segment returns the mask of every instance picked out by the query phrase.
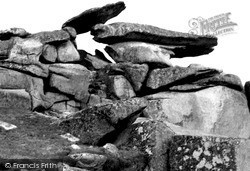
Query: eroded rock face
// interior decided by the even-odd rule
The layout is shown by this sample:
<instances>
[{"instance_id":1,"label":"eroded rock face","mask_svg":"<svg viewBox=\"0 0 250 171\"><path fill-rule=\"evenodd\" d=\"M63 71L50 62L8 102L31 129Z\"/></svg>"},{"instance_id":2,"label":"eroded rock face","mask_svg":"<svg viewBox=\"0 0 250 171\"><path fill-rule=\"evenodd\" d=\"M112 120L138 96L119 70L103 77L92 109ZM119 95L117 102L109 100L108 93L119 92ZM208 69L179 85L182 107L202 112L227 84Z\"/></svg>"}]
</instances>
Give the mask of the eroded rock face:
<instances>
[{"instance_id":1,"label":"eroded rock face","mask_svg":"<svg viewBox=\"0 0 250 171\"><path fill-rule=\"evenodd\" d=\"M110 45L105 48L106 52L111 56L114 61L118 63L121 62L129 62L139 64L147 63L151 65L158 65L156 64L163 66L172 66L171 62L170 61L170 56L175 53L172 52L172 51L160 48L159 46L147 43L139 42L127 42L123 43L119 43Z\"/></svg>"},{"instance_id":2,"label":"eroded rock face","mask_svg":"<svg viewBox=\"0 0 250 171\"><path fill-rule=\"evenodd\" d=\"M132 86L131 85L124 76L120 75L116 75L118 76L109 76L109 84L108 82L109 87L108 91L111 97L112 96L113 98L124 99L128 99L136 96L135 92L134 91Z\"/></svg>"},{"instance_id":3,"label":"eroded rock face","mask_svg":"<svg viewBox=\"0 0 250 171\"><path fill-rule=\"evenodd\" d=\"M98 24L92 28L91 34L94 36L94 40L102 43L113 44L121 42L136 41L152 43L164 45L174 45L195 46L199 46L202 48L211 48L217 45L217 38L210 36L200 36L192 34L178 32L162 29L154 26L141 24L129 23L118 22L107 25L102 24Z\"/></svg>"},{"instance_id":4,"label":"eroded rock face","mask_svg":"<svg viewBox=\"0 0 250 171\"><path fill-rule=\"evenodd\" d=\"M184 129L181 127L165 122L154 120L150 120L138 118L138 120L126 130L118 138L115 144L117 145L118 149L139 149L147 158L148 162L146 170L157 170L161 171L170 170L188 170L205 169L209 170L214 169L214 170L223 168L242 170L250 168L248 163L249 158L245 157L250 149L246 146L250 143L247 139L236 139L225 137L216 136L194 130ZM241 150L246 147L246 151Z\"/></svg>"},{"instance_id":5,"label":"eroded rock face","mask_svg":"<svg viewBox=\"0 0 250 171\"><path fill-rule=\"evenodd\" d=\"M188 84L178 85L170 87L169 90L174 91L196 91L198 90L207 88L221 85L233 89L240 91L243 91L243 86L241 81L239 77L235 75L231 74L226 74L222 73L211 77L198 80Z\"/></svg>"},{"instance_id":6,"label":"eroded rock face","mask_svg":"<svg viewBox=\"0 0 250 171\"><path fill-rule=\"evenodd\" d=\"M48 75L48 66L44 64L42 64L39 60L42 53L43 48L43 44L38 40L31 38L27 38L23 39L23 38L16 37L14 38L13 39L12 44L8 49L8 58L0 61L0 66L16 70L23 72L27 72L33 75L35 75L41 77L47 77Z\"/></svg>"},{"instance_id":7,"label":"eroded rock face","mask_svg":"<svg viewBox=\"0 0 250 171\"><path fill-rule=\"evenodd\" d=\"M106 111L101 108L95 107L90 107L79 112L74 114L74 115L67 119L61 122L60 125L62 129L76 136L80 139L82 143L86 144L90 144L94 145L98 143L99 140L107 134L115 130L114 126L109 123L107 118L105 114Z\"/></svg>"},{"instance_id":8,"label":"eroded rock face","mask_svg":"<svg viewBox=\"0 0 250 171\"><path fill-rule=\"evenodd\" d=\"M74 96L76 100L82 101L87 101L88 97L89 97L88 88L91 82L94 73L88 70L83 66L78 64L54 64L50 66L50 71L52 74L50 80L50 86L55 88L64 93L69 94Z\"/></svg>"},{"instance_id":9,"label":"eroded rock face","mask_svg":"<svg viewBox=\"0 0 250 171\"><path fill-rule=\"evenodd\" d=\"M77 34L79 34L87 32L91 30L91 28L97 24L102 23L104 23L110 19L118 15L125 9L125 5L124 2L120 2L122 1L112 4L108 4L102 7L96 8L92 8L83 12L77 16L74 17L65 22L62 26L62 28L68 27L72 27L76 30Z\"/></svg>"},{"instance_id":10,"label":"eroded rock face","mask_svg":"<svg viewBox=\"0 0 250 171\"><path fill-rule=\"evenodd\" d=\"M56 47L52 45L47 44L43 47L43 51L41 57L45 62L51 63L55 63L57 58L57 51Z\"/></svg>"},{"instance_id":11,"label":"eroded rock face","mask_svg":"<svg viewBox=\"0 0 250 171\"><path fill-rule=\"evenodd\" d=\"M206 89L195 92L185 93L178 93L164 92L153 95L146 96L149 100L148 107L144 110L144 114L149 117L155 119L166 120L172 123L177 124L189 129L200 130L205 132L223 135L231 137L242 138L249 138L250 134L249 130L250 126L249 122L250 118L246 97L243 93L221 86L217 86L215 87Z\"/></svg>"},{"instance_id":12,"label":"eroded rock face","mask_svg":"<svg viewBox=\"0 0 250 171\"><path fill-rule=\"evenodd\" d=\"M150 72L149 75L147 82L147 87L152 88L150 89L155 89L163 87L171 87L175 85L181 84L187 84L187 83L196 81L200 79L208 78L220 73L221 71L214 69L194 67L184 67L174 66L176 67L171 67L160 69L155 69Z\"/></svg>"},{"instance_id":13,"label":"eroded rock face","mask_svg":"<svg viewBox=\"0 0 250 171\"><path fill-rule=\"evenodd\" d=\"M80 61L80 56L78 52L75 47L71 41L67 41L67 42L60 45L57 50L58 56L57 60L59 61L57 62L63 62L61 63L69 62L73 62Z\"/></svg>"}]
</instances>

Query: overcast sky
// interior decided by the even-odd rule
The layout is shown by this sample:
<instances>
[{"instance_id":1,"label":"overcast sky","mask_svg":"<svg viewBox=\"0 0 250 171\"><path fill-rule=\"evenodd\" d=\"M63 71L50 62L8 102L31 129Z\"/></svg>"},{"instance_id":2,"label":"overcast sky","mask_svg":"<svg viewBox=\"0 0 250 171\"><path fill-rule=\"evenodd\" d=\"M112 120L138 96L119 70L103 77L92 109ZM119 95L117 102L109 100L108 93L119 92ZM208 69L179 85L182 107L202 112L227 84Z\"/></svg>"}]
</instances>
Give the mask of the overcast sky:
<instances>
[{"instance_id":1,"label":"overcast sky","mask_svg":"<svg viewBox=\"0 0 250 171\"><path fill-rule=\"evenodd\" d=\"M224 13L232 12L229 19L239 25L235 28L235 33L233 33L218 37L218 45L211 54L193 58L171 59L173 65L187 66L192 63L198 63L205 66L218 68L227 73L239 75L243 82L250 80L249 56L248 52L250 48L249 38L250 26L249 18L250 14L249 6L246 0L231 1L223 0L210 0L206 1L196 0L147 0L124 0L127 8L118 16L108 21L107 23L118 22L130 22L148 24L171 30L186 32L190 30L188 23L190 19L200 17L206 19ZM34 33L42 31L50 31L60 29L62 24L67 20L90 8L102 6L108 3L118 2L113 0L21 0L6 0L0 2L0 30L7 29L13 27L20 27L26 29L29 33ZM89 33L77 36L78 49L83 49L93 54L95 49L102 49L106 46L94 42Z\"/></svg>"}]
</instances>

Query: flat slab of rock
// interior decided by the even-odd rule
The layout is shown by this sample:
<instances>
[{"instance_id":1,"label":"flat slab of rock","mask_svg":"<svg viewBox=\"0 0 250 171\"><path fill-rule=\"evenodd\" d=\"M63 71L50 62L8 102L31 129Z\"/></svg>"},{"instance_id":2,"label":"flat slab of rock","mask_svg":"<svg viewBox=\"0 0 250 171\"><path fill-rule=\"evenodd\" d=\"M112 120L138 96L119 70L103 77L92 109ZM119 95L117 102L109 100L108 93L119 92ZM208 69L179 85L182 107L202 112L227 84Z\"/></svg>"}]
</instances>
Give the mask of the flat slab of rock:
<instances>
[{"instance_id":1,"label":"flat slab of rock","mask_svg":"<svg viewBox=\"0 0 250 171\"><path fill-rule=\"evenodd\" d=\"M118 15L125 9L125 5L123 1L122 3L121 1L116 3L110 4L108 4L102 7L96 8L92 8L83 12L77 16L74 17L65 22L62 26L62 28L67 27L71 27L75 28L75 29L78 35L79 34L84 33L90 31L92 27L96 25L96 24L103 23L103 24L110 19Z\"/></svg>"},{"instance_id":2,"label":"flat slab of rock","mask_svg":"<svg viewBox=\"0 0 250 171\"><path fill-rule=\"evenodd\" d=\"M159 93L152 95L146 97L149 101L148 107L143 111L145 116L155 119L165 120L172 123L183 126L184 128L196 130L200 130L204 132L237 138L250 138L250 116L246 97L244 93L226 87L220 86L215 87L209 88L195 92L184 93L178 92L165 92Z\"/></svg>"},{"instance_id":3,"label":"flat slab of rock","mask_svg":"<svg viewBox=\"0 0 250 171\"><path fill-rule=\"evenodd\" d=\"M175 66L176 67L171 67L159 69L155 69L150 72L149 75L146 85L148 87L152 89L157 89L161 87L171 87L175 85L182 84L188 84L186 83L197 81L197 80L206 78L211 77L220 73L222 72L220 70L204 67L193 67L191 66L187 67L183 67Z\"/></svg>"},{"instance_id":4,"label":"flat slab of rock","mask_svg":"<svg viewBox=\"0 0 250 171\"><path fill-rule=\"evenodd\" d=\"M216 75L211 77L198 80L194 82L188 84L178 85L174 86L169 88L169 90L174 91L195 91L211 87L218 86L226 86L226 87L240 91L243 91L243 86L241 80L238 76L231 74L226 74L222 73L218 75Z\"/></svg>"},{"instance_id":5,"label":"flat slab of rock","mask_svg":"<svg viewBox=\"0 0 250 171\"><path fill-rule=\"evenodd\" d=\"M29 33L24 29L22 28L9 28L11 29L4 30L0 30L0 40L7 40L11 38L12 37L26 37L31 34Z\"/></svg>"},{"instance_id":6,"label":"flat slab of rock","mask_svg":"<svg viewBox=\"0 0 250 171\"><path fill-rule=\"evenodd\" d=\"M68 40L70 40L70 35L67 31L61 30L55 30L53 31L47 31L41 32L34 34L30 35L29 37L36 39L40 41L44 44L51 43L55 43L64 42Z\"/></svg>"},{"instance_id":7,"label":"flat slab of rock","mask_svg":"<svg viewBox=\"0 0 250 171\"><path fill-rule=\"evenodd\" d=\"M152 65L153 64L157 64L165 66L172 66L171 62L170 61L170 56L174 54L172 51L160 48L159 46L152 44L140 42L127 42L123 43L119 43L110 45L105 48L105 50L111 57L114 61L118 63L123 62L129 62L139 64L147 63Z\"/></svg>"},{"instance_id":8,"label":"flat slab of rock","mask_svg":"<svg viewBox=\"0 0 250 171\"><path fill-rule=\"evenodd\" d=\"M94 36L95 41L108 44L113 44L121 42L134 41L146 42L156 44L173 46L173 45L196 46L204 48L211 48L217 45L217 38L212 36L200 36L192 34L178 32L167 30L153 26L149 25L138 24L132 23L127 23L117 22L119 23L114 23L107 25L102 24L98 24L92 28L91 34Z\"/></svg>"}]
</instances>

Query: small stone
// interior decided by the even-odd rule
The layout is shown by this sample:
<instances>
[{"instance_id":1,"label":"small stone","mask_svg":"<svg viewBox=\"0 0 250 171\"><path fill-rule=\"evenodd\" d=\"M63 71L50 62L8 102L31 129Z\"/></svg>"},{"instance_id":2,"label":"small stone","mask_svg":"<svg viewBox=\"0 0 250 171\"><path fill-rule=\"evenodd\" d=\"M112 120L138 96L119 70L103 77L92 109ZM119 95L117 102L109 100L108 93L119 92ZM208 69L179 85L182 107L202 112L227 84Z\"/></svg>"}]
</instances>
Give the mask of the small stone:
<instances>
[{"instance_id":1,"label":"small stone","mask_svg":"<svg viewBox=\"0 0 250 171\"><path fill-rule=\"evenodd\" d=\"M108 4L102 7L96 8L92 8L83 12L77 16L74 17L65 22L62 26L62 28L68 27L72 27L76 30L77 34L85 33L86 32L90 31L92 27L99 23L104 23L108 20L116 16L125 9L125 5L124 2L116 2L118 3Z\"/></svg>"},{"instance_id":2,"label":"small stone","mask_svg":"<svg viewBox=\"0 0 250 171\"><path fill-rule=\"evenodd\" d=\"M135 92L133 91L133 87L131 85L126 79L125 77L121 75L116 75L118 76L109 76L109 81L108 85L109 89L108 90L111 97L121 99L128 99L136 96Z\"/></svg>"},{"instance_id":3,"label":"small stone","mask_svg":"<svg viewBox=\"0 0 250 171\"><path fill-rule=\"evenodd\" d=\"M57 51L56 47L52 45L46 44L43 48L42 57L41 55L42 59L40 59L46 61L44 62L54 63L56 62L57 56Z\"/></svg>"},{"instance_id":4,"label":"small stone","mask_svg":"<svg viewBox=\"0 0 250 171\"><path fill-rule=\"evenodd\" d=\"M67 41L67 42L60 45L57 50L58 57L57 58L58 61L61 62L65 63L66 62L73 62L80 61L80 56L78 52L75 47L71 41Z\"/></svg>"},{"instance_id":5,"label":"small stone","mask_svg":"<svg viewBox=\"0 0 250 171\"><path fill-rule=\"evenodd\" d=\"M64 27L63 30L67 31L69 33L70 37L71 40L75 40L77 35L76 30L72 27Z\"/></svg>"},{"instance_id":6,"label":"small stone","mask_svg":"<svg viewBox=\"0 0 250 171\"><path fill-rule=\"evenodd\" d=\"M0 120L0 129L2 126L3 129L8 131L9 130L15 129L18 127L14 125Z\"/></svg>"}]
</instances>

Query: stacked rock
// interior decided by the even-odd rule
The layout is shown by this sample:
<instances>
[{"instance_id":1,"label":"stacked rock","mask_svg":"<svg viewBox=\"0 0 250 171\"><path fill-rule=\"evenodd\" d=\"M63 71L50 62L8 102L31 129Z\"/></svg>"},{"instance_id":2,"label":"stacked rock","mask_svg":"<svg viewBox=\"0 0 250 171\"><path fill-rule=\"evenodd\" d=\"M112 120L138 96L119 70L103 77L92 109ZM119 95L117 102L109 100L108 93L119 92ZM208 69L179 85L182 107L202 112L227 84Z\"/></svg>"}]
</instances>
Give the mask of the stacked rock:
<instances>
[{"instance_id":1,"label":"stacked rock","mask_svg":"<svg viewBox=\"0 0 250 171\"><path fill-rule=\"evenodd\" d=\"M245 171L249 169L250 148L250 116L247 99L240 79L234 75L224 73L220 70L191 63L188 67L173 66L170 58L194 57L211 53L217 44L217 38L212 36L201 36L167 30L149 25L122 22L105 25L106 21L116 16L125 9L125 5L122 1L97 8L92 8L70 19L64 23L61 30L31 34L22 29L13 29L0 31L0 107L29 109L46 113L44 120L46 128L54 130L53 137L46 136L52 144L42 143L44 141L39 135L37 144L44 149L51 149L43 152L38 157L58 157L63 158L63 170L111 170L131 171L148 170L237 170ZM105 50L116 63L111 63L100 51L96 50L96 54L92 55L83 50L78 49L75 40L76 36L90 31L95 41L106 44ZM43 114L26 120L37 120L38 127ZM27 158L33 158L36 153L25 154ZM70 147L68 152L63 151L65 143ZM26 145L30 147L30 141L26 141ZM66 133L60 137L55 134ZM9 158L14 157L6 152ZM22 155L21 149L17 155ZM248 93L249 86L245 86Z\"/></svg>"}]
</instances>

